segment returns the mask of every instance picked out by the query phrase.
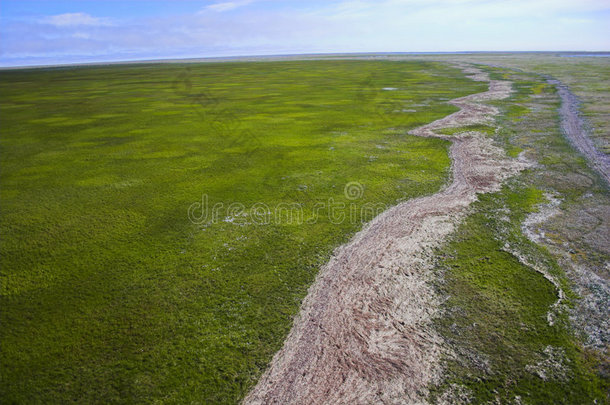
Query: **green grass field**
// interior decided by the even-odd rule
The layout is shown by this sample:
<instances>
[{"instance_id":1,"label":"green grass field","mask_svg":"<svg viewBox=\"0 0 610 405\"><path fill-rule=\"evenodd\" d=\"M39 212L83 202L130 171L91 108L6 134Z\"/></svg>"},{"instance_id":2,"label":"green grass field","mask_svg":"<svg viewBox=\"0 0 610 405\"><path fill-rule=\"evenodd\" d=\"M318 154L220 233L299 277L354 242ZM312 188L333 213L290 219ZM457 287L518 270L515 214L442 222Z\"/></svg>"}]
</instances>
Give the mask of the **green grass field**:
<instances>
[{"instance_id":1,"label":"green grass field","mask_svg":"<svg viewBox=\"0 0 610 405\"><path fill-rule=\"evenodd\" d=\"M295 62L191 64L152 64L0 71L0 176L1 332L0 395L3 403L236 403L245 395L282 343L310 283L335 246L347 240L362 225L359 210L355 220L330 221L327 210L320 211L317 220L297 225L283 221L262 225L224 211L213 224L193 223L186 212L206 194L211 206L217 203L265 204L298 203L307 219L313 216L319 202L391 205L404 199L437 191L446 180L449 164L446 141L408 137L405 131L456 111L445 100L485 90L487 85L466 80L459 70L429 62L305 61ZM359 182L364 191L361 199L347 200L343 187L349 182Z\"/></svg>"}]
</instances>

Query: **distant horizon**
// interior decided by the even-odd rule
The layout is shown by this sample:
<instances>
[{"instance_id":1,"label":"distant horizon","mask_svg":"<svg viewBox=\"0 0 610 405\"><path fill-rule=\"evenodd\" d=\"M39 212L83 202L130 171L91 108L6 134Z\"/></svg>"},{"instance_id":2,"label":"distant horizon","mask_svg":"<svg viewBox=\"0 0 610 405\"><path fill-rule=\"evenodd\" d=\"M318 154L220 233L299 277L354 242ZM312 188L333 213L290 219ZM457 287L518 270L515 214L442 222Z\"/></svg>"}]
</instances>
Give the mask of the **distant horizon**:
<instances>
[{"instance_id":1,"label":"distant horizon","mask_svg":"<svg viewBox=\"0 0 610 405\"><path fill-rule=\"evenodd\" d=\"M279 60L283 59L304 57L302 58L325 56L331 57L335 56L342 57L360 56L411 55L456 55L479 54L557 54L557 56L574 57L610 57L610 51L594 51L572 50L554 51L536 50L534 51L428 51L412 52L408 51L384 52L330 52L308 53L264 54L237 55L165 58L145 59L93 60L89 61L43 64L36 63L19 65L4 65L0 60L0 70L6 70L36 68L71 67L86 66L132 64L159 63L186 63L209 62L238 61L244 61L260 59L275 59Z\"/></svg>"},{"instance_id":2,"label":"distant horizon","mask_svg":"<svg viewBox=\"0 0 610 405\"><path fill-rule=\"evenodd\" d=\"M85 1L3 0L0 11L0 67L46 66L137 61L315 54L358 53L397 53L530 52L603 52L610 49L610 3L606 0L277 0L149 0L89 0Z\"/></svg>"}]
</instances>

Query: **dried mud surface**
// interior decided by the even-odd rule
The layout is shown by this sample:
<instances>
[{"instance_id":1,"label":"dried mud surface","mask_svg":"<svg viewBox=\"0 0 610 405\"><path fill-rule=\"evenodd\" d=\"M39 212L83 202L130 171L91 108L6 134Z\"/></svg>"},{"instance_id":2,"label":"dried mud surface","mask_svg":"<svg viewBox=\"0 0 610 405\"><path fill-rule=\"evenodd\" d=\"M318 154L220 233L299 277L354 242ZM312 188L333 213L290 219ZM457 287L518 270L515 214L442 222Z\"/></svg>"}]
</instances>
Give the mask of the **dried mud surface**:
<instances>
[{"instance_id":1,"label":"dried mud surface","mask_svg":"<svg viewBox=\"0 0 610 405\"><path fill-rule=\"evenodd\" d=\"M526 167L528 163L509 158L482 133L470 131L449 135L437 134L436 130L475 124L492 124L498 109L480 102L507 98L511 91L511 82L490 80L487 74L471 67L460 66L472 79L489 82L489 91L451 100L452 104L460 108L458 112L411 131L413 135L451 140L452 182L436 194L407 201L388 210L373 220L348 243L337 249L329 262L321 270L303 303L299 314L287 339L256 386L243 401L247 404L317 404L424 403L427 393L426 387L439 379L441 368L439 359L442 349L442 340L432 327L432 320L437 314L439 299L431 286L432 251L452 233L479 194L498 190L503 180Z\"/></svg>"}]
</instances>

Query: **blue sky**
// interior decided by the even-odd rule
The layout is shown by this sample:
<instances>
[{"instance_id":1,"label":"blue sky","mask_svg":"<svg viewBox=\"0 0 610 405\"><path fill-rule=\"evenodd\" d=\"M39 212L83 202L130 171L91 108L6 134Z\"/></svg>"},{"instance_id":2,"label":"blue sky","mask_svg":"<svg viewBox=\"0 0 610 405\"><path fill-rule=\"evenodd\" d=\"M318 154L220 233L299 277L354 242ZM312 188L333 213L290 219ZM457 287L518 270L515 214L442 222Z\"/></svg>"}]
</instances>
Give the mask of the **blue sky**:
<instances>
[{"instance_id":1,"label":"blue sky","mask_svg":"<svg viewBox=\"0 0 610 405\"><path fill-rule=\"evenodd\" d=\"M610 0L329 0L325 1L269 0L176 0L172 1L116 0L83 0L63 1L41 0L0 0L0 66L171 58L341 52L398 52L575 50L582 51L610 51Z\"/></svg>"}]
</instances>

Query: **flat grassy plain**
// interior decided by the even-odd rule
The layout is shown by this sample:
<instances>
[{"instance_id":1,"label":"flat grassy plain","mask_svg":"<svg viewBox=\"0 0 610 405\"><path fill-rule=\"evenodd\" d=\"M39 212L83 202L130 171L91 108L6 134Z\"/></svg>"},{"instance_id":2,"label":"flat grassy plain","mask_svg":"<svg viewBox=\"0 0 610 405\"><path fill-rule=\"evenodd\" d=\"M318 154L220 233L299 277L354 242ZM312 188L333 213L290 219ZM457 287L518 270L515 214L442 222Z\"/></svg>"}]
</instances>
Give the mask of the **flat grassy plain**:
<instances>
[{"instance_id":1,"label":"flat grassy plain","mask_svg":"<svg viewBox=\"0 0 610 405\"><path fill-rule=\"evenodd\" d=\"M144 64L0 71L0 188L1 320L0 395L5 403L236 403L245 395L282 343L310 283L333 250L361 227L363 204L391 205L401 200L437 191L448 178L447 142L404 135L408 130L456 111L446 100L486 90L486 85L465 79L459 70L431 62L327 61L191 64ZM215 222L191 221L187 211L206 194L209 205L239 203L247 208L261 202L272 208L282 203L299 203L306 219L314 216L317 203L335 202L355 205L356 220L331 221L325 208L312 223L293 224L283 221L261 224L224 209ZM359 182L362 197L350 201L343 192L347 182Z\"/></svg>"}]
</instances>

